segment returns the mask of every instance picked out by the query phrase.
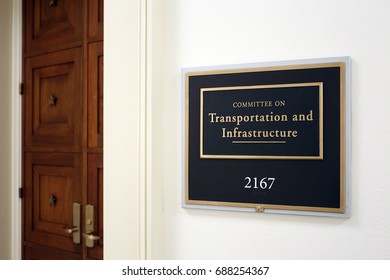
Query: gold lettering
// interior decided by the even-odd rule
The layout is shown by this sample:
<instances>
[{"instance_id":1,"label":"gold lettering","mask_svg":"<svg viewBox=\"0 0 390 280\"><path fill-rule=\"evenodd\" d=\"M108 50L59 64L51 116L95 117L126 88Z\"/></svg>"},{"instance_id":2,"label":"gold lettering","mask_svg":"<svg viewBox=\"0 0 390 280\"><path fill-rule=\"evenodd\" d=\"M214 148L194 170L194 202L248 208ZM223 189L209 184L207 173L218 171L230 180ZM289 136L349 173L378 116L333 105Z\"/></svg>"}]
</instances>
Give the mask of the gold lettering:
<instances>
[{"instance_id":1,"label":"gold lettering","mask_svg":"<svg viewBox=\"0 0 390 280\"><path fill-rule=\"evenodd\" d=\"M237 116L237 123L235 124L240 125L241 121L242 123L243 117L241 116Z\"/></svg>"},{"instance_id":2,"label":"gold lettering","mask_svg":"<svg viewBox=\"0 0 390 280\"><path fill-rule=\"evenodd\" d=\"M248 131L244 130L238 130L240 129L236 126L233 130L229 130L225 128L222 128L222 138L294 138L298 137L298 131L294 130L269 130L271 131L265 130L252 130Z\"/></svg>"},{"instance_id":3,"label":"gold lettering","mask_svg":"<svg viewBox=\"0 0 390 280\"><path fill-rule=\"evenodd\" d=\"M210 123L234 123L238 126L242 124L242 123L257 122L287 122L288 120L288 116L284 114L280 115L270 112L270 114L262 115L217 115L217 113L213 112L211 113L207 113L210 118ZM312 120L312 111L311 113L307 115L308 120ZM294 114L293 119L297 121L298 116Z\"/></svg>"},{"instance_id":4,"label":"gold lettering","mask_svg":"<svg viewBox=\"0 0 390 280\"><path fill-rule=\"evenodd\" d=\"M313 112L311 109L310 112L306 117L306 120L309 121L313 121Z\"/></svg>"},{"instance_id":5,"label":"gold lettering","mask_svg":"<svg viewBox=\"0 0 390 280\"><path fill-rule=\"evenodd\" d=\"M214 123L214 118L216 115L216 113L211 113L207 114L212 117L211 118L210 123Z\"/></svg>"},{"instance_id":6,"label":"gold lettering","mask_svg":"<svg viewBox=\"0 0 390 280\"><path fill-rule=\"evenodd\" d=\"M271 101L254 101L250 102L233 102L232 107L235 108L249 108L266 107L271 107L273 106L273 102Z\"/></svg>"},{"instance_id":7,"label":"gold lettering","mask_svg":"<svg viewBox=\"0 0 390 280\"><path fill-rule=\"evenodd\" d=\"M305 115L306 114L294 114L292 118L293 121L312 121L314 120L313 116L313 112L314 111L310 110L309 114Z\"/></svg>"}]
</instances>

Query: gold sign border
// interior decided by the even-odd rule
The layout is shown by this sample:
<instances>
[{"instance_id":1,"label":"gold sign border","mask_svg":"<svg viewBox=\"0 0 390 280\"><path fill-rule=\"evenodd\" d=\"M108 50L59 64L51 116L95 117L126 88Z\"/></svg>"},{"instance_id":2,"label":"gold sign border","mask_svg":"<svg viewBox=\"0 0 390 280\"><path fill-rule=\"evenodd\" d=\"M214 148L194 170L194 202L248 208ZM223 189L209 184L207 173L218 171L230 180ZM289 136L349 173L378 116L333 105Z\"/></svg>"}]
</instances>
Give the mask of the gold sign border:
<instances>
[{"instance_id":1,"label":"gold sign border","mask_svg":"<svg viewBox=\"0 0 390 280\"><path fill-rule=\"evenodd\" d=\"M185 135L185 203L189 205L217 206L224 207L230 207L253 208L258 212L262 212L266 209L297 211L306 211L332 213L337 213L341 214L345 213L346 207L345 197L346 193L346 186L345 182L346 176L346 165L345 144L346 138L345 115L345 99L346 95L345 91L346 87L345 83L346 79L346 67L345 62L339 62L319 63L295 65L275 66L231 69L213 70L186 72L185 75L185 116L186 120ZM192 76L197 76L221 74L247 73L254 72L280 71L287 70L317 69L319 68L334 68L336 67L340 69L340 208L312 207L296 205L255 204L251 203L239 203L214 201L192 200L189 199L189 187L188 183L189 163L189 79Z\"/></svg>"},{"instance_id":2,"label":"gold sign border","mask_svg":"<svg viewBox=\"0 0 390 280\"><path fill-rule=\"evenodd\" d=\"M243 86L229 87L201 88L200 97L200 158L225 159L289 159L293 160L306 159L310 159L323 160L323 82L311 82L309 83L300 83L284 84L262 85ZM311 86L318 86L319 88L318 96L319 102L319 144L318 142L319 150L319 154L315 156L285 156L263 155L212 155L203 153L203 98L204 92L211 91L220 91L250 89L282 88L305 87L309 87Z\"/></svg>"}]
</instances>

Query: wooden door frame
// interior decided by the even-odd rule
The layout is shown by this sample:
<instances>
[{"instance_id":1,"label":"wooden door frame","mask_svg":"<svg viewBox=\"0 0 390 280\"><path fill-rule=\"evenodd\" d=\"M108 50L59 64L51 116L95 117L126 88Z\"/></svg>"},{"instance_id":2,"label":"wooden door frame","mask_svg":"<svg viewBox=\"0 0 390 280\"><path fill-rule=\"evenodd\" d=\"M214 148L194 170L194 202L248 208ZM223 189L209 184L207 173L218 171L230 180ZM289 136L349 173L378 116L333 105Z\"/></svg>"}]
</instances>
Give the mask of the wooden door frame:
<instances>
[{"instance_id":1,"label":"wooden door frame","mask_svg":"<svg viewBox=\"0 0 390 280\"><path fill-rule=\"evenodd\" d=\"M121 3L110 4L110 1L105 1L105 36L110 34L110 30L114 31L122 21L134 24L127 37L131 37L131 49L133 53L129 59L137 58L129 71L136 75L136 84L126 82L125 92L131 92L130 102L132 107L127 111L126 119L116 119L110 116L115 113L116 107L105 105L104 122L105 129L128 122L128 118L132 118L131 129L137 132L125 148L135 155L131 160L126 162L125 169L135 168L130 175L131 181L127 182L129 174L118 174L114 168L104 168L104 184L111 186L110 195L104 194L104 216L105 246L104 259L150 259L160 255L153 247L160 249L159 238L151 229L162 224L161 211L161 193L154 188L152 197L152 187L157 181L153 171L154 143L152 139L155 122L159 117L153 118L153 112L157 111L152 105L152 98L161 95L162 88L163 36L163 22L165 1L155 0L137 0L133 1L121 0ZM22 81L22 64L23 60L22 49L22 0L12 0L12 51L12 178L12 196L11 257L15 260L22 258L22 204L17 193L22 184L22 99L19 93L19 86ZM122 163L118 154L109 148L118 144L118 135L106 132L104 138L105 147L104 166L114 166ZM119 92L113 90L116 80L116 76L104 74L104 90L110 92L110 97L105 96L105 103L117 102ZM104 42L105 54L105 60L110 60L116 50L115 46L122 45L121 39L115 36ZM122 213L123 207L119 206L116 199L125 196L135 196L135 204L127 209L136 214L132 217L129 213ZM123 254L110 248L118 248L118 242L126 237L125 243L130 251L122 250ZM127 67L128 62L116 59L111 65ZM125 5L127 14L119 19L116 13L120 13ZM118 180L127 183L120 188L113 187ZM129 72L121 74L127 82ZM104 69L108 65L108 74L110 69L110 63L105 63ZM128 22L131 18L136 18L135 22ZM134 236L127 236L130 230ZM125 46L120 47L124 50L130 46Z\"/></svg>"}]
</instances>

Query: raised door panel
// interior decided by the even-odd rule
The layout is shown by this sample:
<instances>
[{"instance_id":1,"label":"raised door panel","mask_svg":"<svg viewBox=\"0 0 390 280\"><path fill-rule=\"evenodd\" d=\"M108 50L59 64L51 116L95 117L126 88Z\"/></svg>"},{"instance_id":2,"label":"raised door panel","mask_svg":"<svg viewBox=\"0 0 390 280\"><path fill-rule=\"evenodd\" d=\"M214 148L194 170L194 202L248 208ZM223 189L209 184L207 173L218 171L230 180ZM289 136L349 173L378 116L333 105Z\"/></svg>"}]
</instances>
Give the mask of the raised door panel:
<instances>
[{"instance_id":1,"label":"raised door panel","mask_svg":"<svg viewBox=\"0 0 390 280\"><path fill-rule=\"evenodd\" d=\"M56 147L79 148L82 142L83 106L82 64L82 59L81 50L76 48L70 50L38 56L26 59L26 66L25 127L26 131L25 138L25 144L26 148L37 147Z\"/></svg>"},{"instance_id":2,"label":"raised door panel","mask_svg":"<svg viewBox=\"0 0 390 280\"><path fill-rule=\"evenodd\" d=\"M66 47L80 46L82 44L83 34L83 19L84 1L76 0L25 0L25 11L26 15L25 28L26 40L25 38L26 53L30 54L46 52L50 50L64 49Z\"/></svg>"},{"instance_id":3,"label":"raised door panel","mask_svg":"<svg viewBox=\"0 0 390 280\"><path fill-rule=\"evenodd\" d=\"M90 259L103 259L103 154L93 153L88 155L88 204L93 205L95 210L94 221L94 234L101 238L95 242L95 246L92 248L88 248L88 252L87 257Z\"/></svg>"},{"instance_id":4,"label":"raised door panel","mask_svg":"<svg viewBox=\"0 0 390 280\"><path fill-rule=\"evenodd\" d=\"M81 253L81 245L73 243L73 235L65 231L66 228L73 228L73 203L81 203L81 184L82 180L81 171L81 156L69 153L26 153L25 158L25 205L24 209L25 219L25 241L63 250L68 252L77 253Z\"/></svg>"},{"instance_id":5,"label":"raised door panel","mask_svg":"<svg viewBox=\"0 0 390 280\"><path fill-rule=\"evenodd\" d=\"M103 18L104 16L103 11L104 1L102 0L89 0L88 5L88 15L89 27L88 34L90 39L93 40L103 40Z\"/></svg>"},{"instance_id":6,"label":"raised door panel","mask_svg":"<svg viewBox=\"0 0 390 280\"><path fill-rule=\"evenodd\" d=\"M88 84L88 146L91 148L103 148L103 42L98 42L96 43L92 43L89 45L88 52L89 59L88 60L88 71L89 75Z\"/></svg>"}]
</instances>

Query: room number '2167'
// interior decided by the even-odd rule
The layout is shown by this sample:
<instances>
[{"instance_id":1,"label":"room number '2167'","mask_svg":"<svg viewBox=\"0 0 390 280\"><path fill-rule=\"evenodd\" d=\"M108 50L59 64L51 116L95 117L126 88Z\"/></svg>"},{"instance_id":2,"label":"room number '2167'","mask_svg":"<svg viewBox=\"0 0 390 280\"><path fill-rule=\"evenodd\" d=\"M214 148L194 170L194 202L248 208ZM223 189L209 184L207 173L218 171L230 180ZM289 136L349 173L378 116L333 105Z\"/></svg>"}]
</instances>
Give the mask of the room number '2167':
<instances>
[{"instance_id":1,"label":"room number '2167'","mask_svg":"<svg viewBox=\"0 0 390 280\"><path fill-rule=\"evenodd\" d=\"M245 180L246 184L244 187L244 188L249 189L259 189L267 190L265 189L271 190L272 187L275 181L275 178L268 177L264 177L260 179L259 179L256 177L245 177L244 182Z\"/></svg>"}]
</instances>

